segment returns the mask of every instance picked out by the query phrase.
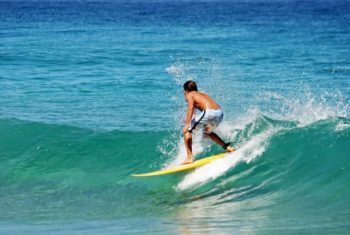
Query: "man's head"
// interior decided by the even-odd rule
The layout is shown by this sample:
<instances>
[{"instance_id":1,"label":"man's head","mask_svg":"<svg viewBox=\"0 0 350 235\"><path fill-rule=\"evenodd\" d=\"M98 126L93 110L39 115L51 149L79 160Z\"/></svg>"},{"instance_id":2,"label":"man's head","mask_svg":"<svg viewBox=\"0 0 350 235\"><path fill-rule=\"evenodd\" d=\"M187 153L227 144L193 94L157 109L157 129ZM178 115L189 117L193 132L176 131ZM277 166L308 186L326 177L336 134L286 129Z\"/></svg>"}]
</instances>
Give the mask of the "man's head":
<instances>
[{"instance_id":1,"label":"man's head","mask_svg":"<svg viewBox=\"0 0 350 235\"><path fill-rule=\"evenodd\" d=\"M183 84L184 90L185 92L198 91L197 88L197 86L195 82L191 80L188 81Z\"/></svg>"}]
</instances>

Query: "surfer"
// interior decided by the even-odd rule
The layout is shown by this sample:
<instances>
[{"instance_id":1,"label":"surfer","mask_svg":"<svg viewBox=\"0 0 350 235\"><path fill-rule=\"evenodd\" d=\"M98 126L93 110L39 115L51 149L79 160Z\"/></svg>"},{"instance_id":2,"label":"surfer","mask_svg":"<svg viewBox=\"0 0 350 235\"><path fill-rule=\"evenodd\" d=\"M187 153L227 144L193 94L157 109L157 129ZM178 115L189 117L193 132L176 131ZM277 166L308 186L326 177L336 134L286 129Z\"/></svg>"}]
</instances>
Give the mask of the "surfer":
<instances>
[{"instance_id":1,"label":"surfer","mask_svg":"<svg viewBox=\"0 0 350 235\"><path fill-rule=\"evenodd\" d=\"M181 164L188 164L193 162L192 149L192 132L201 128L203 129L203 135L208 137L218 144L223 147L226 151L231 152L236 150L230 146L230 143L226 143L216 134L213 131L221 122L223 118L223 113L220 106L208 95L205 93L198 91L196 83L190 80L184 83L184 92L185 98L188 104L187 114L186 116L185 127L183 128L184 138L187 154L187 159ZM198 116L194 117L194 110L195 108L201 111L201 112Z\"/></svg>"}]
</instances>

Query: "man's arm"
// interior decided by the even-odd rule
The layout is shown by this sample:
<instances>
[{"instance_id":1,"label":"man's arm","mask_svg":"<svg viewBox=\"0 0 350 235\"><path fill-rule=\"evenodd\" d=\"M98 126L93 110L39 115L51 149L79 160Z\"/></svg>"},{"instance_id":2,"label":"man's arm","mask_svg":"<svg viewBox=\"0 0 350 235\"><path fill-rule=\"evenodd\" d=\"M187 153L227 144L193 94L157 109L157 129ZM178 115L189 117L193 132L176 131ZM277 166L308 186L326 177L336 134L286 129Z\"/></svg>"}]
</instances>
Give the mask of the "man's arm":
<instances>
[{"instance_id":1,"label":"man's arm","mask_svg":"<svg viewBox=\"0 0 350 235\"><path fill-rule=\"evenodd\" d=\"M190 125L191 120L193 115L194 109L194 100L192 96L193 95L188 94L186 97L186 99L188 103L188 107L187 111L185 127L184 128L184 132L187 132Z\"/></svg>"}]
</instances>

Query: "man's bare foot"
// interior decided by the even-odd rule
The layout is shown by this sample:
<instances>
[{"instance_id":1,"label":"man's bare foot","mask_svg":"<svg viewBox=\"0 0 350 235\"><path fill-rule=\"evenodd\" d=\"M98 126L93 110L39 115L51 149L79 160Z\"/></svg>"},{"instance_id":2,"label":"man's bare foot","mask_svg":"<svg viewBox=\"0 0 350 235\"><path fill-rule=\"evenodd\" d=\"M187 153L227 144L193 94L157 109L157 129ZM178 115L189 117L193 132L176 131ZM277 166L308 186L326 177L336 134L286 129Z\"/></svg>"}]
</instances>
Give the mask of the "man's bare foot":
<instances>
[{"instance_id":1,"label":"man's bare foot","mask_svg":"<svg viewBox=\"0 0 350 235\"><path fill-rule=\"evenodd\" d=\"M229 146L226 148L227 153L228 152L234 152L235 150L233 147Z\"/></svg>"},{"instance_id":2,"label":"man's bare foot","mask_svg":"<svg viewBox=\"0 0 350 235\"><path fill-rule=\"evenodd\" d=\"M193 163L193 161L194 163L193 158L189 159L187 159L181 163L182 165L189 164Z\"/></svg>"}]
</instances>

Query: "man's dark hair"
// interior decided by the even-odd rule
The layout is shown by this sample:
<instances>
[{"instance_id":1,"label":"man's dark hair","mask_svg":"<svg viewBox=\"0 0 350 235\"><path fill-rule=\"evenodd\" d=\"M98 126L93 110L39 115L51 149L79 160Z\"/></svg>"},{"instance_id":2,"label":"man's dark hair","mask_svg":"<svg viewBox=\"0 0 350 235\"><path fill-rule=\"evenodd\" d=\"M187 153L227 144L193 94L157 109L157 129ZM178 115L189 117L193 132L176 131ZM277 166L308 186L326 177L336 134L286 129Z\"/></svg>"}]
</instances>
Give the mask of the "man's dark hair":
<instances>
[{"instance_id":1,"label":"man's dark hair","mask_svg":"<svg viewBox=\"0 0 350 235\"><path fill-rule=\"evenodd\" d=\"M194 91L198 91L197 88L197 86L195 82L191 80L190 80L186 82L185 81L183 88L184 86L184 90L188 92Z\"/></svg>"}]
</instances>

